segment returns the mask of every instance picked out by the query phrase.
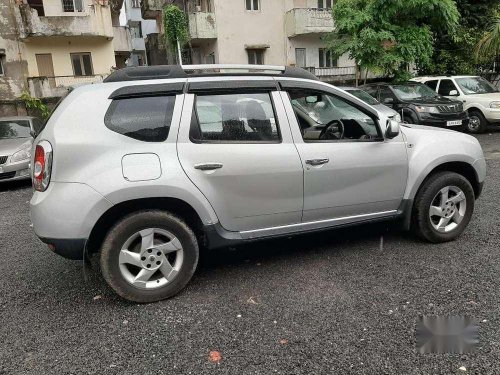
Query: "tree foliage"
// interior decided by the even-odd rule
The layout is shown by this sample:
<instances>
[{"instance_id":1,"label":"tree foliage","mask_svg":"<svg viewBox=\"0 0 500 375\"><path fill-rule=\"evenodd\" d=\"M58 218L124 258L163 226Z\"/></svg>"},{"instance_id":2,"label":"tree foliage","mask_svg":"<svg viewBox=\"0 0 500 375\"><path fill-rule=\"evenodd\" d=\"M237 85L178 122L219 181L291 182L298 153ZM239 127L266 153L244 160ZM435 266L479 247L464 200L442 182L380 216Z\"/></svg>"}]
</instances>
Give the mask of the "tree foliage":
<instances>
[{"instance_id":1,"label":"tree foliage","mask_svg":"<svg viewBox=\"0 0 500 375\"><path fill-rule=\"evenodd\" d=\"M163 23L165 40L167 45L175 51L177 47L177 41L182 48L190 39L189 34L188 21L185 13L175 5L170 4L164 6L162 14Z\"/></svg>"},{"instance_id":2,"label":"tree foliage","mask_svg":"<svg viewBox=\"0 0 500 375\"><path fill-rule=\"evenodd\" d=\"M454 0L338 0L333 8L333 15L335 22L335 30L327 38L327 43L334 55L339 56L348 53L350 58L355 60L359 66L374 71L397 77L401 75L407 75L407 67L412 64L429 64L433 53L433 41L436 30L444 30L450 33L454 32L458 26L459 14Z\"/></svg>"},{"instance_id":3,"label":"tree foliage","mask_svg":"<svg viewBox=\"0 0 500 375\"><path fill-rule=\"evenodd\" d=\"M475 56L477 61L486 61L497 58L500 54L500 18L497 18L491 25L489 30L486 32L477 45L475 51Z\"/></svg>"},{"instance_id":4,"label":"tree foliage","mask_svg":"<svg viewBox=\"0 0 500 375\"><path fill-rule=\"evenodd\" d=\"M477 74L477 64L472 55L476 45L483 35L489 24L491 24L492 17L500 8L500 2L497 0L456 0L457 7L461 16L459 25L453 33L440 32L439 30L435 33L434 48L434 52L430 61L426 64L419 64L419 74L448 74L452 75L467 74Z\"/></svg>"},{"instance_id":5,"label":"tree foliage","mask_svg":"<svg viewBox=\"0 0 500 375\"><path fill-rule=\"evenodd\" d=\"M43 120L47 120L50 115L50 111L49 107L45 104L38 98L31 96L29 92L25 91L21 94L20 98L25 104L26 108L33 111L38 111L40 114Z\"/></svg>"}]
</instances>

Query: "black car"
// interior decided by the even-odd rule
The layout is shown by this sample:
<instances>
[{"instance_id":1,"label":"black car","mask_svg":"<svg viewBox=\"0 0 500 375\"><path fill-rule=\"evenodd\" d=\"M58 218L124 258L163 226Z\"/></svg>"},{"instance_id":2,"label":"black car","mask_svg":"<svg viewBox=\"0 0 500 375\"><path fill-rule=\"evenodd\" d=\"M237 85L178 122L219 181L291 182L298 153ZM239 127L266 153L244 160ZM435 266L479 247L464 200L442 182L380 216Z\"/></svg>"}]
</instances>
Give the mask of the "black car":
<instances>
[{"instance_id":1,"label":"black car","mask_svg":"<svg viewBox=\"0 0 500 375\"><path fill-rule=\"evenodd\" d=\"M467 112L464 110L462 102L441 96L424 84L411 82L400 84L377 83L362 86L361 88L385 105L390 107L401 114L402 121L406 123L426 125L451 128L457 130L464 130L469 120Z\"/></svg>"}]
</instances>

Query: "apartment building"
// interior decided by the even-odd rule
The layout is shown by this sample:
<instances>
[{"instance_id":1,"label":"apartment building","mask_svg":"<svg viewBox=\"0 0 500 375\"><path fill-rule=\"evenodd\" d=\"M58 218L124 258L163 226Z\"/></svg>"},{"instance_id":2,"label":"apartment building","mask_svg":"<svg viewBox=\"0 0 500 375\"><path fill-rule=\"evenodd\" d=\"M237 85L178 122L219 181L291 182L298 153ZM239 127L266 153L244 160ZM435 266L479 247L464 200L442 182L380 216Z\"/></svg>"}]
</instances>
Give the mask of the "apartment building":
<instances>
[{"instance_id":1,"label":"apartment building","mask_svg":"<svg viewBox=\"0 0 500 375\"><path fill-rule=\"evenodd\" d=\"M325 80L332 80L355 75L354 62L345 56L335 60L325 48L324 36L333 30L334 23L331 12L332 0L186 0L175 2L188 16L191 40L189 50L183 52L183 62L196 63L240 63L282 65L294 65L306 68ZM159 59L151 58L151 64L165 63L170 57L170 63L174 60L174 56L164 57L170 55L166 51L158 52L163 47L163 38L160 34L148 39L146 49L154 54L159 55ZM161 29L161 10L166 0L142 0L142 10L144 18L156 19Z\"/></svg>"},{"instance_id":2,"label":"apartment building","mask_svg":"<svg viewBox=\"0 0 500 375\"><path fill-rule=\"evenodd\" d=\"M123 9L123 13L125 20L125 25L130 35L131 43L131 52L130 57L127 61L127 66L140 66L147 65L147 60L145 44L145 39L147 35L153 33L157 34L158 32L157 25L155 20L145 20L142 18L140 0L124 0Z\"/></svg>"},{"instance_id":3,"label":"apartment building","mask_svg":"<svg viewBox=\"0 0 500 375\"><path fill-rule=\"evenodd\" d=\"M101 81L116 66L114 37L116 32L112 22L112 4L107 0L3 0L0 5L0 58L1 62L0 81L0 100L7 101L17 99L23 91L28 91L34 96L41 98L59 97L66 91L68 86Z\"/></svg>"}]
</instances>

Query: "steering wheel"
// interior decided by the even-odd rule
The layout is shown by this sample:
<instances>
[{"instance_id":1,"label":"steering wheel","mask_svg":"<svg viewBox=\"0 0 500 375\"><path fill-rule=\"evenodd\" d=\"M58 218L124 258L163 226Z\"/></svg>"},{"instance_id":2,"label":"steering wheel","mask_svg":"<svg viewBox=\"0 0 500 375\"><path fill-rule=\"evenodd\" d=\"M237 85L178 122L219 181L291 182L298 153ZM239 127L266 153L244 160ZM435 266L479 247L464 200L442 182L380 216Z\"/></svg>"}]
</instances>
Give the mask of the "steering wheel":
<instances>
[{"instance_id":1,"label":"steering wheel","mask_svg":"<svg viewBox=\"0 0 500 375\"><path fill-rule=\"evenodd\" d=\"M333 120L329 122L328 122L323 129L320 134L319 139L323 140L342 139L344 135L344 125L341 120Z\"/></svg>"}]
</instances>

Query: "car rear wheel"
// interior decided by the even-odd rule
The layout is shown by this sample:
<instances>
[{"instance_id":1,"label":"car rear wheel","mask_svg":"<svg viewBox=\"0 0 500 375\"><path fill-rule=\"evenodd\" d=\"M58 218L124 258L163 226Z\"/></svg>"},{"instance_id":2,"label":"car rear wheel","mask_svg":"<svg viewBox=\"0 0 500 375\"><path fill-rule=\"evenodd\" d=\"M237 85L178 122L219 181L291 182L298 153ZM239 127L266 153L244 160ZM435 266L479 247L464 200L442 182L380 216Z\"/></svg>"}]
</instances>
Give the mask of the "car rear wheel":
<instances>
[{"instance_id":1,"label":"car rear wheel","mask_svg":"<svg viewBox=\"0 0 500 375\"><path fill-rule=\"evenodd\" d=\"M413 229L419 237L428 241L436 243L450 241L455 239L460 236L470 221L474 208L475 199L473 188L467 179L461 175L453 172L441 172L430 176L425 182L415 199L413 214Z\"/></svg>"},{"instance_id":2,"label":"car rear wheel","mask_svg":"<svg viewBox=\"0 0 500 375\"><path fill-rule=\"evenodd\" d=\"M482 133L486 130L487 124L486 118L484 116L480 111L476 110L471 110L473 111L469 111L469 121L466 127L466 130L470 133L476 134L481 133Z\"/></svg>"},{"instance_id":3,"label":"car rear wheel","mask_svg":"<svg viewBox=\"0 0 500 375\"><path fill-rule=\"evenodd\" d=\"M137 302L153 302L172 297L185 287L194 273L198 262L199 252L197 241L193 231L179 218L167 212L159 211L142 211L128 216L116 224L110 231L104 241L101 251L100 263L103 277L115 292L125 299Z\"/></svg>"}]
</instances>

